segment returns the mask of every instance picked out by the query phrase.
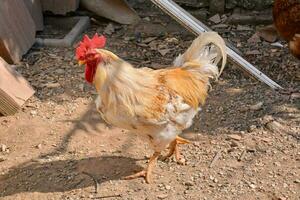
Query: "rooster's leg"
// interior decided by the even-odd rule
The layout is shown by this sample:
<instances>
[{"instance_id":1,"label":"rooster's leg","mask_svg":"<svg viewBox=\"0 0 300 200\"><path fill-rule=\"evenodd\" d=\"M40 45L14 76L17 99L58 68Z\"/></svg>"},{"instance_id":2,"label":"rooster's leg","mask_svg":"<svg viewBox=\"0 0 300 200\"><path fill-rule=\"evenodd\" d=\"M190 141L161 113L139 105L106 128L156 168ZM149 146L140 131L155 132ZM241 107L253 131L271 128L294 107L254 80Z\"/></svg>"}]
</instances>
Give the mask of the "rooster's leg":
<instances>
[{"instance_id":1,"label":"rooster's leg","mask_svg":"<svg viewBox=\"0 0 300 200\"><path fill-rule=\"evenodd\" d=\"M147 168L135 174L128 176L127 176L123 179L129 180L141 177L144 177L147 183L151 183L151 177L154 166L155 167L157 160L158 156L159 158L160 152L155 152L150 159L148 164Z\"/></svg>"},{"instance_id":2,"label":"rooster's leg","mask_svg":"<svg viewBox=\"0 0 300 200\"><path fill-rule=\"evenodd\" d=\"M177 136L175 140L174 141L170 143L169 149L169 153L162 159L166 159L170 157L174 154L175 154L176 161L180 164L185 164L185 160L180 154L179 148L178 145L181 144L187 144L191 143L187 140L178 136Z\"/></svg>"}]
</instances>

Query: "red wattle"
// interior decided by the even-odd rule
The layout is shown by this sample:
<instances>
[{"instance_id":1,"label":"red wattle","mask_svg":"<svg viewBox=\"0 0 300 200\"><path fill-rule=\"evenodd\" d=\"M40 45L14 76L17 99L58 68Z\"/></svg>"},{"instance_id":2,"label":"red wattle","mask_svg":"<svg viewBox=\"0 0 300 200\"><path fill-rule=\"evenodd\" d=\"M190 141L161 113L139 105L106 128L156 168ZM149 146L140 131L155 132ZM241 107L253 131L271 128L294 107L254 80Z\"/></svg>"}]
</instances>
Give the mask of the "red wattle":
<instances>
[{"instance_id":1,"label":"red wattle","mask_svg":"<svg viewBox=\"0 0 300 200\"><path fill-rule=\"evenodd\" d=\"M85 78L87 82L92 83L93 83L93 81L96 69L97 68L86 65L85 72Z\"/></svg>"}]
</instances>

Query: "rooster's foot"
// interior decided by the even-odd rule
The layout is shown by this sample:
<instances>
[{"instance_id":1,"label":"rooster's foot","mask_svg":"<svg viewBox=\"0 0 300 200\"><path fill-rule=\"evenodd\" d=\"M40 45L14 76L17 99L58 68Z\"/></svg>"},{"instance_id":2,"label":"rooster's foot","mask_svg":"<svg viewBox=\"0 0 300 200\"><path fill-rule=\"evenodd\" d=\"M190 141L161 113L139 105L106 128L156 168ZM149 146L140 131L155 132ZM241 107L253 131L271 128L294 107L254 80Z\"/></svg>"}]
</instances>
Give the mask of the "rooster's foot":
<instances>
[{"instance_id":1,"label":"rooster's foot","mask_svg":"<svg viewBox=\"0 0 300 200\"><path fill-rule=\"evenodd\" d=\"M159 158L160 152L155 152L152 156L149 161L148 167L145 169L135 174L124 177L125 180L129 180L138 178L143 177L145 178L146 182L147 184L148 182L148 184L152 182L151 180L152 174L153 169L157 161L158 156Z\"/></svg>"},{"instance_id":2,"label":"rooster's foot","mask_svg":"<svg viewBox=\"0 0 300 200\"><path fill-rule=\"evenodd\" d=\"M164 155L163 160L165 160L169 158L174 154L175 154L175 158L178 164L185 165L186 161L185 160L180 154L179 148L178 145L181 144L187 144L191 143L187 140L178 136L177 136L175 140L174 141L170 143L169 148L169 152L165 157Z\"/></svg>"}]
</instances>

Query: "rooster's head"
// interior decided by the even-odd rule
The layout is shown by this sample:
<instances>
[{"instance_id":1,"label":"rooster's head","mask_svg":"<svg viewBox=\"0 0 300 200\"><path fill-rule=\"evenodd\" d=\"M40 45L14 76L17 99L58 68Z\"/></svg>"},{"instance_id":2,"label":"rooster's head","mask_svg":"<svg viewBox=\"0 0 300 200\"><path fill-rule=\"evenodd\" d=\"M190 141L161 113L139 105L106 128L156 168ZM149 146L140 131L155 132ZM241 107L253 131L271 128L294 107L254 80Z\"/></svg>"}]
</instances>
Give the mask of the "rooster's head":
<instances>
[{"instance_id":1,"label":"rooster's head","mask_svg":"<svg viewBox=\"0 0 300 200\"><path fill-rule=\"evenodd\" d=\"M85 77L88 82L91 83L93 82L93 79L96 72L97 66L102 60L101 54L97 53L96 49L105 47L106 39L104 36L98 36L98 34L96 34L91 38L90 38L86 35L84 36L82 41L81 41L76 49L76 57L79 63L79 64L83 64L86 66L85 73Z\"/></svg>"}]
</instances>

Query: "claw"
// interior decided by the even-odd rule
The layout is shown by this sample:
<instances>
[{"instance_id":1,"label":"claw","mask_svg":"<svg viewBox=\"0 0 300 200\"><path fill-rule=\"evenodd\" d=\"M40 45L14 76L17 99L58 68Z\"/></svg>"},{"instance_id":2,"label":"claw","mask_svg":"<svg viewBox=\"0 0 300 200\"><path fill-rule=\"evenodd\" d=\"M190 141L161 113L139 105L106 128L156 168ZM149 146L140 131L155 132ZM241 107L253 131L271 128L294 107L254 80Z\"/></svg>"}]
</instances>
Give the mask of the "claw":
<instances>
[{"instance_id":1,"label":"claw","mask_svg":"<svg viewBox=\"0 0 300 200\"><path fill-rule=\"evenodd\" d=\"M125 180L129 180L138 178L143 177L145 178L147 184L152 183L151 178L153 169L160 154L160 152L155 152L151 158L150 157L149 163L147 168L135 174L124 177Z\"/></svg>"},{"instance_id":2,"label":"claw","mask_svg":"<svg viewBox=\"0 0 300 200\"><path fill-rule=\"evenodd\" d=\"M186 164L186 160L181 156L179 151L178 144L188 144L191 142L187 140L178 136L177 136L175 140L169 145L169 153L167 155L162 158L162 160L166 160L172 156L174 154L175 154L175 158L178 164L184 165Z\"/></svg>"}]
</instances>

